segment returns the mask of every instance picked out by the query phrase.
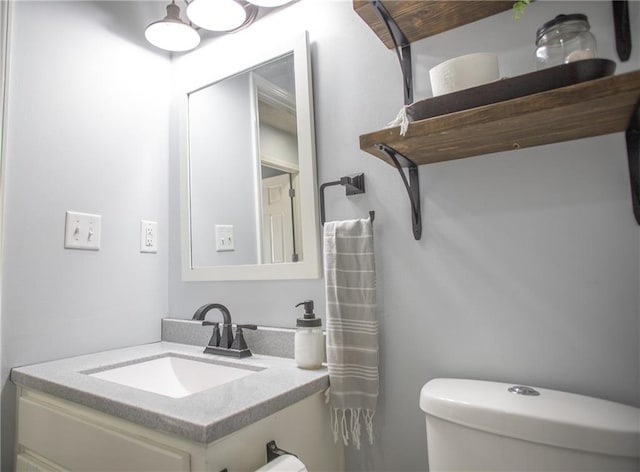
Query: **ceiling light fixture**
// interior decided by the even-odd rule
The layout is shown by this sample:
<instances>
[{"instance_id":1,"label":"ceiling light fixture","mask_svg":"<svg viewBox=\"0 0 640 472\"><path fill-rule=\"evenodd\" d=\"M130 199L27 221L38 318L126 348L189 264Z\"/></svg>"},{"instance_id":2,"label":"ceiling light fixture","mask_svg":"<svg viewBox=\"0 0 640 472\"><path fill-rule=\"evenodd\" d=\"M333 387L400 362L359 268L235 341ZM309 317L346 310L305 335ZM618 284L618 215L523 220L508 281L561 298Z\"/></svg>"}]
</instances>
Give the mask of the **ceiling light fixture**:
<instances>
[{"instance_id":1,"label":"ceiling light fixture","mask_svg":"<svg viewBox=\"0 0 640 472\"><path fill-rule=\"evenodd\" d=\"M194 28L184 22L180 18L180 9L173 0L166 8L167 14L164 19L154 22L147 26L145 33L146 39L153 45L159 48L169 51L187 51L192 49L199 45L200 41L200 36Z\"/></svg>"},{"instance_id":2,"label":"ceiling light fixture","mask_svg":"<svg viewBox=\"0 0 640 472\"><path fill-rule=\"evenodd\" d=\"M173 0L166 8L167 14L164 19L149 24L145 31L145 37L150 43L159 48L170 51L178 52L191 50L200 44L200 36L196 28L226 33L234 32L249 26L258 17L259 7L274 8L291 2L293 0L184 0L187 5L186 13L190 23L183 22L180 18L180 9Z\"/></svg>"},{"instance_id":3,"label":"ceiling light fixture","mask_svg":"<svg viewBox=\"0 0 640 472\"><path fill-rule=\"evenodd\" d=\"M249 25L257 17L258 8L254 5L234 0L194 0L187 6L187 15L191 22L204 29L213 31L228 32L236 30Z\"/></svg>"}]
</instances>

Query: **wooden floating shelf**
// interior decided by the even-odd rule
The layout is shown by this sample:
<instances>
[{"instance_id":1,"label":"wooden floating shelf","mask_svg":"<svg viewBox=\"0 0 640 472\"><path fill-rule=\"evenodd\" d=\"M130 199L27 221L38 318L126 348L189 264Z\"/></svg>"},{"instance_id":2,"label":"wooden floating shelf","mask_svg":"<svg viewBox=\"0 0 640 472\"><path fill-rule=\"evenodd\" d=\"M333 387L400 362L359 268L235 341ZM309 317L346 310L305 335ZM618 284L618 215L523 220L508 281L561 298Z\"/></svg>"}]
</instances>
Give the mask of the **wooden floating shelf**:
<instances>
[{"instance_id":1,"label":"wooden floating shelf","mask_svg":"<svg viewBox=\"0 0 640 472\"><path fill-rule=\"evenodd\" d=\"M435 117L411 123L405 136L401 136L399 127L389 128L360 136L360 148L365 151L393 165L388 155L377 148L375 144L386 144L416 164L421 165L486 154L620 132L627 129L634 111L640 102L640 70L628 73L611 76L501 102Z\"/></svg>"},{"instance_id":2,"label":"wooden floating shelf","mask_svg":"<svg viewBox=\"0 0 640 472\"><path fill-rule=\"evenodd\" d=\"M511 9L514 3L513 1L475 0L462 1L456 0L445 1L439 0L411 0L405 1L387 0L382 3L406 37L410 43L493 15ZM353 7L356 12L370 27L389 50L395 46L385 25L379 18L367 0L353 0Z\"/></svg>"}]
</instances>

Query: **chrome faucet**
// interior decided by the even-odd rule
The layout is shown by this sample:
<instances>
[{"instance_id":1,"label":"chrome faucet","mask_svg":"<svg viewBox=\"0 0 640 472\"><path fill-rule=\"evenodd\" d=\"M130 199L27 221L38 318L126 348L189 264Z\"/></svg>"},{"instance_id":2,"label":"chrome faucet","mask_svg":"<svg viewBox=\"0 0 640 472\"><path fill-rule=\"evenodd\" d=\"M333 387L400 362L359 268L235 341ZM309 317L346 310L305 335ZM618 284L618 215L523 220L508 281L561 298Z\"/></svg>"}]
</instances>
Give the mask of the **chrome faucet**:
<instances>
[{"instance_id":1,"label":"chrome faucet","mask_svg":"<svg viewBox=\"0 0 640 472\"><path fill-rule=\"evenodd\" d=\"M237 357L247 357L252 355L244 339L242 328L257 330L257 325L236 325L236 338L233 337L231 316L230 312L224 305L215 303L210 304L206 304L197 309L192 318L194 320L201 321L203 326L213 326L213 332L208 344L203 352L208 353ZM222 334L220 334L219 323L215 322L205 321L206 315L211 309L217 309L222 313L223 321Z\"/></svg>"}]
</instances>

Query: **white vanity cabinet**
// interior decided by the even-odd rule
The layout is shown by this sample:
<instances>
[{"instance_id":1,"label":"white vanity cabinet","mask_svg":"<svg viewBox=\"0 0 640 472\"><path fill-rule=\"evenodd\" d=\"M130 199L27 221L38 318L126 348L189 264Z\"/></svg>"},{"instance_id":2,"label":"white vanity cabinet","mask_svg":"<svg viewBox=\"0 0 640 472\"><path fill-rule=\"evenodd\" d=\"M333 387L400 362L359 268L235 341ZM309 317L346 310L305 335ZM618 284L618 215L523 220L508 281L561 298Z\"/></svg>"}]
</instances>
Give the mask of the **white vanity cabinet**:
<instances>
[{"instance_id":1,"label":"white vanity cabinet","mask_svg":"<svg viewBox=\"0 0 640 472\"><path fill-rule=\"evenodd\" d=\"M333 443L329 415L322 391L314 394L209 444L200 443L159 432L71 402L18 385L18 409L16 470L21 472L66 471L139 471L168 472L196 471L219 472L225 469L229 472L254 471L266 463L266 444L273 439L279 447L298 455L310 471L344 471L343 448Z\"/></svg>"}]
</instances>

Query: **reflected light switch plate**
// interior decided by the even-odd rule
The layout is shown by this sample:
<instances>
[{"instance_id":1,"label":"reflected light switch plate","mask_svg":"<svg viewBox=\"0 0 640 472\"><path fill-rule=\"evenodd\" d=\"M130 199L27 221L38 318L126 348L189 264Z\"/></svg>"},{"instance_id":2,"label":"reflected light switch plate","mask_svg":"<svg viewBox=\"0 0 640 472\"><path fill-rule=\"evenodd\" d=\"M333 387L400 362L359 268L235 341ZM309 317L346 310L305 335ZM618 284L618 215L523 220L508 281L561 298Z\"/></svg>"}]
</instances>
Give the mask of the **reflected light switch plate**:
<instances>
[{"instance_id":1,"label":"reflected light switch plate","mask_svg":"<svg viewBox=\"0 0 640 472\"><path fill-rule=\"evenodd\" d=\"M216 241L216 251L219 252L234 251L234 238L233 225L215 225Z\"/></svg>"}]
</instances>

